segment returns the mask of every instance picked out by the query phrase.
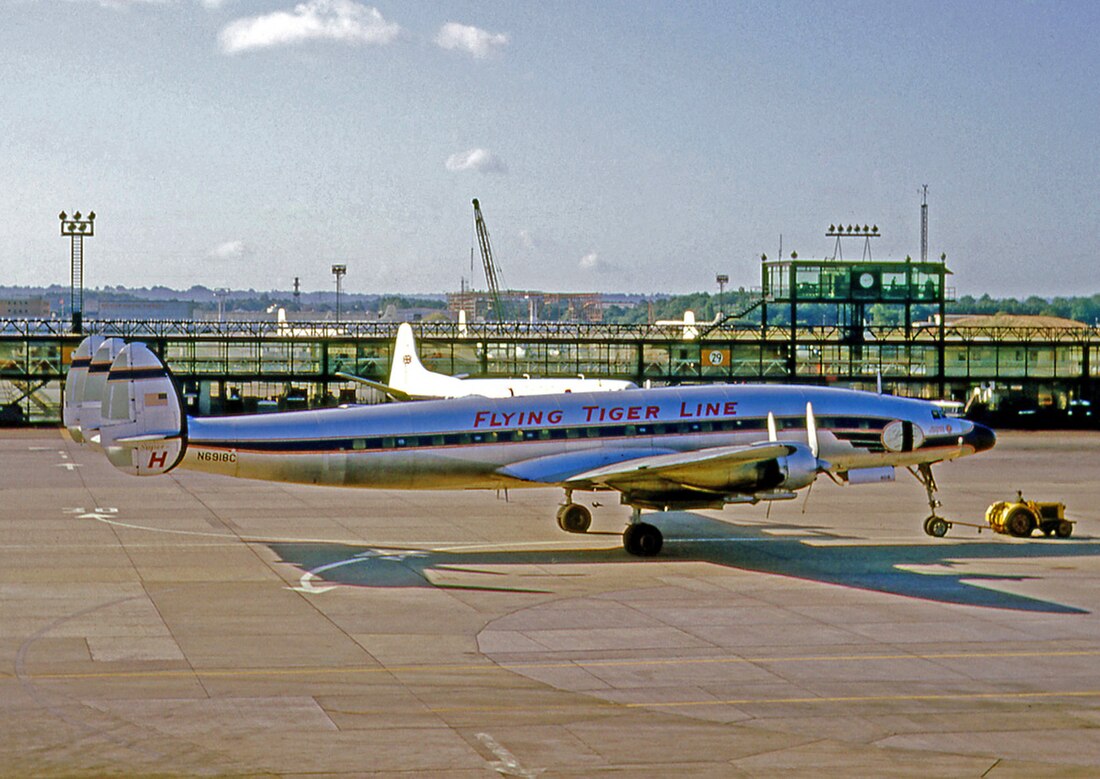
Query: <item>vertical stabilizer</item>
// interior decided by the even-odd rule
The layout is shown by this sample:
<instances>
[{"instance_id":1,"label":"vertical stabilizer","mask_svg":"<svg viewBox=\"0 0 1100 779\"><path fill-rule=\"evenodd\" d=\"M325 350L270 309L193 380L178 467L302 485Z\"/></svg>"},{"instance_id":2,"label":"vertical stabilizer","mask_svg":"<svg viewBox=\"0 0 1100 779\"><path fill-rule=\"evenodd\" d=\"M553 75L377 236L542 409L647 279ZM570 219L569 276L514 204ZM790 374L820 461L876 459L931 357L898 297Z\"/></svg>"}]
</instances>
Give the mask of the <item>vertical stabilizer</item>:
<instances>
[{"instance_id":1,"label":"vertical stabilizer","mask_svg":"<svg viewBox=\"0 0 1100 779\"><path fill-rule=\"evenodd\" d=\"M99 446L99 432L101 425L101 403L106 392L107 378L112 362L125 346L125 342L118 338L105 338L92 353L79 404L78 416L81 439L86 443L94 447Z\"/></svg>"},{"instance_id":2,"label":"vertical stabilizer","mask_svg":"<svg viewBox=\"0 0 1100 779\"><path fill-rule=\"evenodd\" d=\"M111 365L101 409L103 418L100 434L101 443L111 463L124 472L139 476L158 475L172 470L181 460L186 449L186 420L179 394L169 371L162 361L142 343L132 343L121 350Z\"/></svg>"},{"instance_id":3,"label":"vertical stabilizer","mask_svg":"<svg viewBox=\"0 0 1100 779\"><path fill-rule=\"evenodd\" d=\"M63 422L73 440L83 444L84 438L80 427L81 407L86 381L93 355L104 340L104 336L92 335L84 338L73 353L65 382L62 413Z\"/></svg>"},{"instance_id":4,"label":"vertical stabilizer","mask_svg":"<svg viewBox=\"0 0 1100 779\"><path fill-rule=\"evenodd\" d=\"M461 393L461 379L430 371L424 367L418 356L414 334L411 325L403 322L399 327L396 338L392 365L388 385L412 397L451 397Z\"/></svg>"}]
</instances>

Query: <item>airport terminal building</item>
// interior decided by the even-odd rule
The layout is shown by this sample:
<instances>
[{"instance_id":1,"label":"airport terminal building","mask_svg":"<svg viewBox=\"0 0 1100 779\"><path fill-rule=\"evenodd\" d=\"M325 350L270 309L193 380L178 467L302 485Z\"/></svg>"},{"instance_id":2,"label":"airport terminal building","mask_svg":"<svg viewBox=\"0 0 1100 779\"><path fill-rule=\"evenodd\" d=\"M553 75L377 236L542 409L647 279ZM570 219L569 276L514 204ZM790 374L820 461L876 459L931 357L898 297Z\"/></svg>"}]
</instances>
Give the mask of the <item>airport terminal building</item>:
<instances>
[{"instance_id":1,"label":"airport terminal building","mask_svg":"<svg viewBox=\"0 0 1100 779\"><path fill-rule=\"evenodd\" d=\"M951 296L946 262L761 259L762 286L752 307L716 322L621 325L591 322L423 322L416 325L421 358L430 370L471 376L614 377L655 385L709 382L761 382L836 385L967 404L1010 424L1068 426L1090 425L1095 383L1100 375L1100 330L1081 323L1045 317L947 317L944 305ZM170 364L191 413L202 415L381 401L374 391L336 376L344 372L380 381L388 379L396 322L197 321L192 319L85 319L82 334L98 333L145 341ZM59 422L61 390L72 352L83 336L58 319L10 316L0 320L0 417L8 424ZM890 314L893 325L867 324L871 311Z\"/></svg>"}]
</instances>

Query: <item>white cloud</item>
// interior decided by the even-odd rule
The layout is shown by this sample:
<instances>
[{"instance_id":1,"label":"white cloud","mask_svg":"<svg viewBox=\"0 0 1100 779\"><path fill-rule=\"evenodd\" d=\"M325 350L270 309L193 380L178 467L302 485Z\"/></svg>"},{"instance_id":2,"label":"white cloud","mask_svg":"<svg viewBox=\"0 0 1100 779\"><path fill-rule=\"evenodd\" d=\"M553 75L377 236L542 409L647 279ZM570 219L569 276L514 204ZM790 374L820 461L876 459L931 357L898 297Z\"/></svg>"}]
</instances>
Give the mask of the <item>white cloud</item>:
<instances>
[{"instance_id":1,"label":"white cloud","mask_svg":"<svg viewBox=\"0 0 1100 779\"><path fill-rule=\"evenodd\" d=\"M69 0L69 2L90 2L99 5L100 7L115 10L126 10L132 7L160 5L166 5L173 0Z\"/></svg>"},{"instance_id":2,"label":"white cloud","mask_svg":"<svg viewBox=\"0 0 1100 779\"><path fill-rule=\"evenodd\" d=\"M448 157L445 163L447 170L454 172L472 170L482 173L507 173L507 167L503 161L486 149L474 148L466 151L453 154Z\"/></svg>"},{"instance_id":3,"label":"white cloud","mask_svg":"<svg viewBox=\"0 0 1100 779\"><path fill-rule=\"evenodd\" d=\"M123 11L140 6L165 6L178 4L185 0L67 0L72 3L92 3L104 8ZM222 7L228 0L192 0L198 4L210 10L216 10Z\"/></svg>"},{"instance_id":4,"label":"white cloud","mask_svg":"<svg viewBox=\"0 0 1100 779\"><path fill-rule=\"evenodd\" d=\"M435 39L435 43L443 49L464 51L479 59L486 58L495 50L505 46L509 43L509 36L504 33L492 33L476 27L449 22L441 28Z\"/></svg>"},{"instance_id":5,"label":"white cloud","mask_svg":"<svg viewBox=\"0 0 1100 779\"><path fill-rule=\"evenodd\" d=\"M233 240L224 242L216 246L208 252L208 257L218 260L229 261L238 260L252 253L251 248L247 246L243 240Z\"/></svg>"},{"instance_id":6,"label":"white cloud","mask_svg":"<svg viewBox=\"0 0 1100 779\"><path fill-rule=\"evenodd\" d=\"M600 266L599 256L597 252L589 252L580 259L579 263L579 267L584 270L598 270Z\"/></svg>"},{"instance_id":7,"label":"white cloud","mask_svg":"<svg viewBox=\"0 0 1100 779\"><path fill-rule=\"evenodd\" d=\"M378 10L349 0L308 0L294 7L293 11L277 11L269 14L239 19L224 27L219 36L222 49L225 53L233 54L247 50L300 43L309 40L325 39L344 42L385 45L393 41L401 31L400 25L386 22Z\"/></svg>"}]
</instances>

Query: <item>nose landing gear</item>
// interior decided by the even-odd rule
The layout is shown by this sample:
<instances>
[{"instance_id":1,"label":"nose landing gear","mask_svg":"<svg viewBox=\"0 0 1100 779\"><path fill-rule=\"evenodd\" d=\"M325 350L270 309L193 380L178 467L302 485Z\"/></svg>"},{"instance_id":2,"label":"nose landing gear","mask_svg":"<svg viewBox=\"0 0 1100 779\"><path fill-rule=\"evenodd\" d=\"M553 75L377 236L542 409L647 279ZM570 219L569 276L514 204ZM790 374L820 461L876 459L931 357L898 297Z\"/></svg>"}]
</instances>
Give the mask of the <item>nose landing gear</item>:
<instances>
[{"instance_id":1,"label":"nose landing gear","mask_svg":"<svg viewBox=\"0 0 1100 779\"><path fill-rule=\"evenodd\" d=\"M923 526L924 532L930 536L939 538L944 536L953 524L937 514L937 509L943 504L934 496L938 488L930 464L926 463L920 463L915 470L910 467L909 471L925 488L931 513L925 520Z\"/></svg>"}]
</instances>

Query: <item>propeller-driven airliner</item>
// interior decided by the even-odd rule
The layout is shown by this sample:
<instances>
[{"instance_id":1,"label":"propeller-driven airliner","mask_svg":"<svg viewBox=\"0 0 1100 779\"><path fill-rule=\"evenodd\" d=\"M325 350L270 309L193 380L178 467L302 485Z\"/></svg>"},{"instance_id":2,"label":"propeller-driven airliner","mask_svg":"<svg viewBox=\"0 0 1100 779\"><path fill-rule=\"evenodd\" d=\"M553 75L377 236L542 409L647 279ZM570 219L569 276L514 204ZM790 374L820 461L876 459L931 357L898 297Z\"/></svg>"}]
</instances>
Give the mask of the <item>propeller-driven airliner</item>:
<instances>
[{"instance_id":1,"label":"propeller-driven airliner","mask_svg":"<svg viewBox=\"0 0 1100 779\"><path fill-rule=\"evenodd\" d=\"M221 417L187 417L169 368L144 343L108 340L83 342L77 353L91 362L73 365L65 398L65 421L78 437L103 450L112 464L131 475L154 476L182 468L239 477L314 484L395 489L506 489L555 486L565 491L556 519L565 532L584 533L591 525L591 511L573 498L577 492L612 491L633 511L622 538L626 551L639 556L655 556L662 547L663 535L642 511L722 509L730 504L790 499L822 474L846 484L893 481L895 467L907 467L925 486L932 512L923 526L929 535L943 536L949 524L938 515L932 466L994 447L995 433L982 425L949 416L931 402L836 388L766 385L713 385L499 398L476 397ZM109 360L105 381L92 380Z\"/></svg>"},{"instance_id":2,"label":"propeller-driven airliner","mask_svg":"<svg viewBox=\"0 0 1100 779\"><path fill-rule=\"evenodd\" d=\"M467 378L429 371L420 361L412 326L403 322L398 329L389 379L385 384L346 373L337 373L341 378L365 384L399 401L464 397L476 395L486 397L514 397L536 395L624 390L637 388L633 381L579 377L573 378Z\"/></svg>"}]
</instances>

